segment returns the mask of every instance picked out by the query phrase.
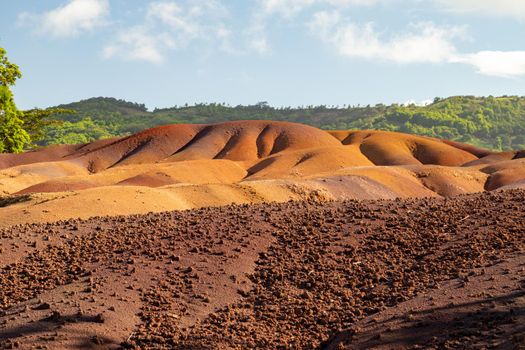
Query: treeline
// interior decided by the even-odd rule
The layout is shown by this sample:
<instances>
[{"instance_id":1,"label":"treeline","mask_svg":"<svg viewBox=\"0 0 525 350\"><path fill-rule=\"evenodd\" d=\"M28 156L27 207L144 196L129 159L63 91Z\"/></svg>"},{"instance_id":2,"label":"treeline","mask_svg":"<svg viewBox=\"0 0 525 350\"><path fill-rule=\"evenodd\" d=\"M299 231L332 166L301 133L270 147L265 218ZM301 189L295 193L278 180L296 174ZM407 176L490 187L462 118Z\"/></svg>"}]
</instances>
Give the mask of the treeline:
<instances>
[{"instance_id":1,"label":"treeline","mask_svg":"<svg viewBox=\"0 0 525 350\"><path fill-rule=\"evenodd\" d=\"M459 141L498 150L511 149L525 149L525 97L508 96L492 97L459 96L442 99L436 98L432 104L425 106L407 105L341 106L322 106L288 107L274 108L263 102L247 106L232 106L216 103L178 106L149 112L144 105L111 98L93 98L57 107L63 110L74 110L75 114L62 114L52 117L62 122L48 125L44 131L44 137L38 144L43 145L69 143L82 143L108 137L128 135L144 129L160 125L179 123L215 123L225 121L257 119L295 122L307 124L323 129L372 129L404 132Z\"/></svg>"}]
</instances>

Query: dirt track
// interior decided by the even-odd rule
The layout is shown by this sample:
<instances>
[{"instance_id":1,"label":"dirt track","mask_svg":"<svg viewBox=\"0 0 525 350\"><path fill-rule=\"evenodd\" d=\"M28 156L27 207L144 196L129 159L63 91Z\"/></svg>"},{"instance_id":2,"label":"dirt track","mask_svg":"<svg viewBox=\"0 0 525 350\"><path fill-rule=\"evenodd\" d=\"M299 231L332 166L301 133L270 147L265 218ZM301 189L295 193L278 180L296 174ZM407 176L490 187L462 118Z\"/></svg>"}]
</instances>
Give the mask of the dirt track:
<instances>
[{"instance_id":1,"label":"dirt track","mask_svg":"<svg viewBox=\"0 0 525 350\"><path fill-rule=\"evenodd\" d=\"M439 348L520 348L525 342L525 191L513 190L456 197L389 201L303 202L232 206L111 218L107 217L15 226L0 231L0 347L95 348L266 348ZM441 332L442 327L449 327L449 332Z\"/></svg>"}]
</instances>

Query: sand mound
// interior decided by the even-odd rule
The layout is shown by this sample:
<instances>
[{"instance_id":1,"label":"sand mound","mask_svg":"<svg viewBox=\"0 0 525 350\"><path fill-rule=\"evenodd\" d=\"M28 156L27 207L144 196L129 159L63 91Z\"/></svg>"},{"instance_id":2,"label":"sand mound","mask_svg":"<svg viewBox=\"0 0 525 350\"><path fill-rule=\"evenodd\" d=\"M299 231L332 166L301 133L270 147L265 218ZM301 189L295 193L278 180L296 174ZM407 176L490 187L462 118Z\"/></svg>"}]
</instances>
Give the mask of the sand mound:
<instances>
[{"instance_id":1,"label":"sand mound","mask_svg":"<svg viewBox=\"0 0 525 350\"><path fill-rule=\"evenodd\" d=\"M511 185L519 183L525 181L525 167L511 167L513 168L503 169L498 171L491 174L488 179L485 186L485 190L494 190L502 187Z\"/></svg>"},{"instance_id":2,"label":"sand mound","mask_svg":"<svg viewBox=\"0 0 525 350\"><path fill-rule=\"evenodd\" d=\"M64 157L72 153L79 148L79 146L69 145L57 145L21 154L0 154L0 169L8 168L20 165L42 162L49 162L59 160Z\"/></svg>"},{"instance_id":3,"label":"sand mound","mask_svg":"<svg viewBox=\"0 0 525 350\"><path fill-rule=\"evenodd\" d=\"M264 121L241 121L209 125L170 125L150 129L128 137L98 141L90 144L73 146L57 146L17 155L0 155L0 192L5 196L49 193L45 208L30 201L0 209L0 222L28 222L29 218L46 219L40 210L45 210L50 218L85 217L86 213L97 215L143 213L152 210L184 209L233 203L249 203L318 197L325 200L352 198L358 199L449 196L502 188L521 187L525 178L525 152L497 153L458 143L398 133L374 131L324 131L301 124ZM133 192L137 188L143 188L142 192ZM120 203L112 207L113 200Z\"/></svg>"},{"instance_id":4,"label":"sand mound","mask_svg":"<svg viewBox=\"0 0 525 350\"><path fill-rule=\"evenodd\" d=\"M480 172L475 169L452 167L442 167L430 165L414 168L416 175L424 186L436 193L442 196L447 197L455 196L461 194L479 192L483 191L488 177L487 174Z\"/></svg>"},{"instance_id":5,"label":"sand mound","mask_svg":"<svg viewBox=\"0 0 525 350\"><path fill-rule=\"evenodd\" d=\"M197 160L195 161L183 161L171 163L162 163L131 165L115 167L104 171L86 176L86 172L77 176L65 176L59 179L53 178L47 181L39 182L16 193L18 194L45 192L59 192L114 185L135 185L149 187L158 187L166 185L181 183L192 184L219 183L234 183L243 179L247 174L245 170L235 162L227 160Z\"/></svg>"},{"instance_id":6,"label":"sand mound","mask_svg":"<svg viewBox=\"0 0 525 350\"><path fill-rule=\"evenodd\" d=\"M343 168L361 166L369 166L374 164L360 152L358 147L352 146L334 146L336 147L313 148L309 148L305 150L284 152L265 158L248 168L248 179L276 178L293 177L303 177L331 171L336 171Z\"/></svg>"},{"instance_id":7,"label":"sand mound","mask_svg":"<svg viewBox=\"0 0 525 350\"><path fill-rule=\"evenodd\" d=\"M335 146L340 145L323 131L304 125L281 122L251 121L244 122L233 122L211 125L171 125L153 128L125 138L120 139L88 151L75 152L67 158L74 159L87 167L92 172L98 172L114 166L134 164L152 163L161 161L168 162L187 160L216 159L225 159L237 161L256 160L286 150L296 150L310 147Z\"/></svg>"},{"instance_id":8,"label":"sand mound","mask_svg":"<svg viewBox=\"0 0 525 350\"><path fill-rule=\"evenodd\" d=\"M399 165L422 164L431 164L449 166L459 166L478 158L475 154L475 149L471 149L467 147L459 147L434 139L412 135L389 132L371 131L339 131L331 133L339 139L343 145L359 145L361 152L376 165Z\"/></svg>"}]
</instances>

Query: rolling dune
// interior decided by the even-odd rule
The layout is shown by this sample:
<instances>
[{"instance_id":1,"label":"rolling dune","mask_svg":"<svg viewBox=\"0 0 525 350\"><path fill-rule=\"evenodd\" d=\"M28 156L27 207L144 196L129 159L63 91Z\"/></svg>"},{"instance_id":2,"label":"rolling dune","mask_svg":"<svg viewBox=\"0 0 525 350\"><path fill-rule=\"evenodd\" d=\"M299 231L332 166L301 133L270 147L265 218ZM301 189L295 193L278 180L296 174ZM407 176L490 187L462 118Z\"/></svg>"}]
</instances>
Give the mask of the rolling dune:
<instances>
[{"instance_id":1,"label":"rolling dune","mask_svg":"<svg viewBox=\"0 0 525 350\"><path fill-rule=\"evenodd\" d=\"M99 215L133 214L175 209L187 209L236 203L254 203L315 198L321 200L348 199L384 199L410 197L446 197L489 190L525 187L525 160L523 151L498 153L459 143L399 133L375 131L325 131L301 124L263 121L242 121L208 125L170 125L150 129L128 137L98 141L90 144L73 146L56 146L16 155L0 155L0 192L3 196L0 218L2 224L52 220Z\"/></svg>"},{"instance_id":2,"label":"rolling dune","mask_svg":"<svg viewBox=\"0 0 525 350\"><path fill-rule=\"evenodd\" d=\"M493 152L458 143L404 134L374 131L324 131L299 124L259 121L247 121L212 125L172 125L147 130L132 136L73 146L57 146L17 155L0 155L0 331L0 349L320 349L486 348L503 345L513 348L524 343L524 264L525 152Z\"/></svg>"}]
</instances>

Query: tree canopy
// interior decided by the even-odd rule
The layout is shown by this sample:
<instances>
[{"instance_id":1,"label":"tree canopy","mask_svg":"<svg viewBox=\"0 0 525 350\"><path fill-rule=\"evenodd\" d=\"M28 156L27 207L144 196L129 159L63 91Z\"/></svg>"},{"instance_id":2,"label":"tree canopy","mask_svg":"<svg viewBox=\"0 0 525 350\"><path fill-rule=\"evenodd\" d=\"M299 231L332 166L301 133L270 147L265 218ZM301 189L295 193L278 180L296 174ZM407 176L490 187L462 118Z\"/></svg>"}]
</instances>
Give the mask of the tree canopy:
<instances>
[{"instance_id":1,"label":"tree canopy","mask_svg":"<svg viewBox=\"0 0 525 350\"><path fill-rule=\"evenodd\" d=\"M9 61L6 55L6 50L0 47L0 85L7 86L11 86L15 84L16 80L22 77L22 75L17 65Z\"/></svg>"},{"instance_id":2,"label":"tree canopy","mask_svg":"<svg viewBox=\"0 0 525 350\"><path fill-rule=\"evenodd\" d=\"M15 85L17 79L21 78L22 74L18 66L14 63L10 62L6 54L6 50L0 47L0 153L17 153L25 150L36 142L44 139L47 128L52 126L56 127L63 122L52 118L55 116L66 113L70 115L75 111L62 109L46 109L48 110L35 109L23 112L17 109L10 86Z\"/></svg>"},{"instance_id":3,"label":"tree canopy","mask_svg":"<svg viewBox=\"0 0 525 350\"><path fill-rule=\"evenodd\" d=\"M453 140L498 150L509 149L525 149L525 97L512 96L492 97L457 96L446 98L435 98L432 104L424 106L394 104L390 105L378 104L374 106L332 106L272 107L265 102L260 102L253 105L229 106L223 103L202 103L148 111L144 105L111 98L97 97L65 105L58 107L77 111L74 115L65 113L54 117L68 123L64 124L67 130L59 131L60 126L50 126L46 132L47 136L38 143L44 145L66 142L76 143L81 140L93 141L99 137L125 136L153 126L177 123L214 123L235 120L257 119L298 122L329 130L338 129L367 129L396 131Z\"/></svg>"},{"instance_id":4,"label":"tree canopy","mask_svg":"<svg viewBox=\"0 0 525 350\"><path fill-rule=\"evenodd\" d=\"M0 153L7 152L19 152L23 151L25 145L30 142L29 134L24 130L23 126L22 113L16 107L10 87L14 85L17 79L22 76L18 66L10 62L7 57L5 49L0 48Z\"/></svg>"}]
</instances>

